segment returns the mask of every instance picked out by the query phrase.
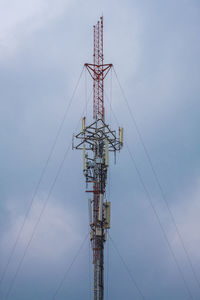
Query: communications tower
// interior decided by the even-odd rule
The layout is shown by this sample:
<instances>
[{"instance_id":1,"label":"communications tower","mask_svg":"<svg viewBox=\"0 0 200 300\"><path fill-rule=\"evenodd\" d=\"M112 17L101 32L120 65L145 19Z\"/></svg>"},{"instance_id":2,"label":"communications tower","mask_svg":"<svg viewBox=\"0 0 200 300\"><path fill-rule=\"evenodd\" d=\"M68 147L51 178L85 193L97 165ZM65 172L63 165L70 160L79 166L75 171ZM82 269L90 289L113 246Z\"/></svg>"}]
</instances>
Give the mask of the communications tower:
<instances>
[{"instance_id":1,"label":"communications tower","mask_svg":"<svg viewBox=\"0 0 200 300\"><path fill-rule=\"evenodd\" d=\"M112 64L104 64L103 47L103 15L93 28L94 32L94 45L93 62L92 64L86 63L85 65L93 81L93 120L91 124L87 125L85 116L82 120L82 130L78 134L74 135L72 147L83 151L83 170L86 180L86 192L90 194L88 201L89 205L90 237L93 253L94 277L94 300L104 300L104 244L106 241L107 235L107 231L110 227L110 204L105 197L106 184L107 178L107 173L109 165L109 152L114 152L114 154L122 148L123 144L123 128L119 128L118 135L114 129L113 131L105 121L104 96L104 79L112 67Z\"/></svg>"}]
</instances>

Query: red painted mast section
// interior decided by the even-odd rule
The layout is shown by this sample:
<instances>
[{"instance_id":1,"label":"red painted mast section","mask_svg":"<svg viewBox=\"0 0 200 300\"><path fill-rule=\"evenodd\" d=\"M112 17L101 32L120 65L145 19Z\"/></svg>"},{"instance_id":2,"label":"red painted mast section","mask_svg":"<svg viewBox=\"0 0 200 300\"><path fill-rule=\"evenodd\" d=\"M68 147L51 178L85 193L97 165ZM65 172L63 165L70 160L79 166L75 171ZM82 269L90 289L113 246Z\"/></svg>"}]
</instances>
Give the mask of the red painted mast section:
<instances>
[{"instance_id":1,"label":"red painted mast section","mask_svg":"<svg viewBox=\"0 0 200 300\"><path fill-rule=\"evenodd\" d=\"M112 64L105 64L103 63L104 59L103 52L103 15L94 27L94 45L93 60L93 64L85 64L89 72L93 79L93 118L96 120L100 119L104 120L104 80L107 74L112 66Z\"/></svg>"},{"instance_id":2,"label":"red painted mast section","mask_svg":"<svg viewBox=\"0 0 200 300\"><path fill-rule=\"evenodd\" d=\"M82 131L75 136L77 143L77 145L72 148L83 150L83 171L86 178L86 192L92 193L92 197L89 199L90 221L90 228L91 226L90 236L93 252L94 276L94 300L104 300L104 244L106 241L106 237L107 231L110 227L110 203L105 198L105 194L107 175L107 171L109 164L109 152L114 152L119 151L123 145L122 136L117 138L115 131L110 129L110 126L105 123L104 96L104 80L111 68L113 64L104 64L103 45L103 16L97 23L93 28L94 41L93 64L86 63L85 65L93 80L93 121L91 125L86 126L84 116L82 124Z\"/></svg>"}]
</instances>

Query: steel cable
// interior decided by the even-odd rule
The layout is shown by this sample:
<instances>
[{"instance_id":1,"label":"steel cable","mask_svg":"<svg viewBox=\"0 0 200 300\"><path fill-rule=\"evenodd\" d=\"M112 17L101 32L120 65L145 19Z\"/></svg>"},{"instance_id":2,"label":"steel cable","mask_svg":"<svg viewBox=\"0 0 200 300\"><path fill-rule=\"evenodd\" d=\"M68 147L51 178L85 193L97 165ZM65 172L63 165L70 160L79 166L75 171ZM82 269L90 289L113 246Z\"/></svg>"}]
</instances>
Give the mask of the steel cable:
<instances>
[{"instance_id":1,"label":"steel cable","mask_svg":"<svg viewBox=\"0 0 200 300\"><path fill-rule=\"evenodd\" d=\"M180 276L182 280L187 292L190 299L194 299L186 280L178 261L174 252L167 236L167 234L163 226L160 218L157 212L152 200L149 192L144 182L143 178L141 174L134 158L126 141L126 146L131 159L133 163L137 174L141 184L146 194L147 198L154 213L154 215L155 215L164 238L166 242L174 261ZM117 118L113 110L112 109L112 113L115 120L118 126L119 126L119 123Z\"/></svg>"},{"instance_id":2,"label":"steel cable","mask_svg":"<svg viewBox=\"0 0 200 300\"><path fill-rule=\"evenodd\" d=\"M58 295L58 294L64 283L68 275L71 270L72 267L79 255L88 237L88 233L87 233L83 241L74 257L66 272L65 272L63 277L62 277L60 282L59 283L57 288L52 298L51 299L51 300L55 300L57 295Z\"/></svg>"},{"instance_id":3,"label":"steel cable","mask_svg":"<svg viewBox=\"0 0 200 300\"><path fill-rule=\"evenodd\" d=\"M22 266L24 259L30 247L32 241L40 222L45 210L51 195L54 188L56 184L58 178L60 174L65 161L71 146L71 142L70 142L65 152L62 160L60 164L56 173L56 175L50 188L46 199L43 205L38 218L36 222L30 237L26 246L24 252L20 261L17 267L16 271L10 284L6 295L5 300L7 300L9 296L14 284ZM80 123L82 116L81 117L79 120L75 130L77 130L78 127ZM91 93L90 96L88 99L87 103L88 103L91 97ZM85 106L82 113L83 114L85 110Z\"/></svg>"},{"instance_id":4,"label":"steel cable","mask_svg":"<svg viewBox=\"0 0 200 300\"><path fill-rule=\"evenodd\" d=\"M144 300L146 299L142 291L141 290L141 289L138 285L131 272L125 261L119 251L115 243L111 237L110 234L108 234L109 238L110 239L113 246L121 260L131 280L138 293L141 297Z\"/></svg>"},{"instance_id":5,"label":"steel cable","mask_svg":"<svg viewBox=\"0 0 200 300\"><path fill-rule=\"evenodd\" d=\"M26 246L20 261L18 265L15 273L12 279L7 292L6 295L5 300L7 300L9 297L11 291L22 266L24 260L32 241L40 222L48 203L48 201L55 185L59 176L66 158L70 148L71 148L71 142L68 146L63 158L60 164L57 172L52 185L51 186L49 192L45 201L43 205L38 218L36 222L31 235Z\"/></svg>"},{"instance_id":6,"label":"steel cable","mask_svg":"<svg viewBox=\"0 0 200 300\"><path fill-rule=\"evenodd\" d=\"M188 251L185 245L183 238L181 234L174 216L168 202L163 188L160 181L157 173L154 166L150 155L139 128L135 118L131 109L128 101L124 91L118 77L114 67L113 67L116 78L122 94L124 100L126 104L133 123L134 125L143 149L148 161L154 177L160 191L161 196L166 206L172 222L174 226L181 245L185 254L187 260L190 268L192 272L194 278L200 290L200 281L196 273L191 259Z\"/></svg>"},{"instance_id":7,"label":"steel cable","mask_svg":"<svg viewBox=\"0 0 200 300\"><path fill-rule=\"evenodd\" d=\"M149 192L145 184L141 174L138 168L135 160L126 142L126 145L127 149L136 170L138 176L145 192L149 201L151 207L156 217L164 238L166 242L176 265L178 271L183 281L185 287L187 291L190 298L190 299L194 299L191 292L184 275L176 257L176 256L170 243L166 232L160 218L154 205Z\"/></svg>"},{"instance_id":8,"label":"steel cable","mask_svg":"<svg viewBox=\"0 0 200 300\"><path fill-rule=\"evenodd\" d=\"M110 255L109 242L109 238L107 241L107 275L106 273L107 277L106 280L107 284L106 289L106 299L108 300L109 294L109 275L110 271L109 273L110 269ZM108 235L108 231L107 229L107 233Z\"/></svg>"},{"instance_id":9,"label":"steel cable","mask_svg":"<svg viewBox=\"0 0 200 300\"><path fill-rule=\"evenodd\" d=\"M69 102L65 110L64 115L62 119L58 129L54 140L50 150L49 154L45 163L38 181L36 186L28 208L25 214L23 221L11 250L7 261L4 269L1 276L0 281L0 285L1 285L6 275L9 266L16 249L26 223L26 221L29 215L32 208L39 189L50 161L54 151L59 137L65 121L69 110L73 100L78 87L83 73L84 67L83 67L71 97Z\"/></svg>"},{"instance_id":10,"label":"steel cable","mask_svg":"<svg viewBox=\"0 0 200 300\"><path fill-rule=\"evenodd\" d=\"M89 299L92 300L92 286L91 273L90 264L92 260L91 257L91 242L89 238L89 247L88 262L88 266L89 270L88 268L89 283ZM90 230L90 225L89 227L89 232Z\"/></svg>"}]
</instances>

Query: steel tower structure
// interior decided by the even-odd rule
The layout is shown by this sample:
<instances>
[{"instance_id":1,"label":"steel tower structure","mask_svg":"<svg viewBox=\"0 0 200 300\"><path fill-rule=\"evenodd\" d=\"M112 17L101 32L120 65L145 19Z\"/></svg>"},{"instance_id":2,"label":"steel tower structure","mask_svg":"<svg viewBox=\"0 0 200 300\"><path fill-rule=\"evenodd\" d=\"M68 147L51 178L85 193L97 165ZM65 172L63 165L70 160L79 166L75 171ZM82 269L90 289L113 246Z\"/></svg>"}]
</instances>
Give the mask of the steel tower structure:
<instances>
[{"instance_id":1,"label":"steel tower structure","mask_svg":"<svg viewBox=\"0 0 200 300\"><path fill-rule=\"evenodd\" d=\"M107 172L109 164L109 152L114 152L114 154L122 148L123 144L123 128L119 128L119 133L117 136L116 131L111 130L110 126L105 123L104 94L104 79L112 67L112 64L104 64L103 47L103 16L100 19L94 27L94 43L93 64L86 63L85 66L92 78L93 82L93 122L87 126L85 116L82 120L82 131L73 136L73 149L81 149L83 152L83 170L86 180L86 192L91 195L88 200L89 205L90 235L91 243L93 251L94 277L94 300L104 300L104 244L106 241L107 231L110 227L110 203L105 198L106 183L107 177Z\"/></svg>"}]
</instances>

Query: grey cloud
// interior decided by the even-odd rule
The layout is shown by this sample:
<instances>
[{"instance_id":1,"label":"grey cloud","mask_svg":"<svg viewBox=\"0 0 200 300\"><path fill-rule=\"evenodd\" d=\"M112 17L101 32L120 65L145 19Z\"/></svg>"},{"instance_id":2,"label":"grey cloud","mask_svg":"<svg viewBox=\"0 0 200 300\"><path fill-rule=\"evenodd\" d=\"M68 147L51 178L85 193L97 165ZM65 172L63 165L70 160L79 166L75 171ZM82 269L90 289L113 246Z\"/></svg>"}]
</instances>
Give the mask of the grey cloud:
<instances>
[{"instance_id":1,"label":"grey cloud","mask_svg":"<svg viewBox=\"0 0 200 300\"><path fill-rule=\"evenodd\" d=\"M92 60L92 26L103 11L105 20L105 60L114 64L151 156L171 207L180 223L184 239L188 243L193 263L198 266L198 239L196 211L190 209L198 197L193 191L197 189L194 184L199 177L199 86L198 82L199 74L199 4L195 1L126 1L122 3L118 1L102 2L100 7L96 1L59 2L58 8L51 2L43 6L41 1L37 1L35 9L22 11L23 1L18 10L14 9L16 23L9 27L8 37L15 37L14 41L7 40L7 53L1 53L0 69L1 119L0 123L1 149L0 157L2 169L0 177L2 186L0 208L1 228L0 247L2 255L0 265L2 270L16 236L16 232L28 206L38 178L78 76L84 63ZM112 224L111 235L115 241L147 299L188 299L186 292L137 176L125 146L117 159L117 166L111 165L110 197L112 204ZM84 190L84 179L82 173L81 153L70 151L46 211L13 289L10 299L50 299L81 241L69 242L65 227L70 222L78 237L83 236L87 229L87 200ZM194 297L198 300L199 292L184 257L169 216L164 205L128 112L113 74L113 95L112 106L120 122L125 128L125 137L132 151L179 260ZM84 76L71 108L54 154L36 200L36 208L40 201L44 201L61 159L74 131L85 104ZM59 294L57 299L89 299L88 242ZM110 242L109 299L120 299L126 295L126 299L140 299ZM8 274L0 289L4 296L24 246L23 242L10 266ZM48 262L43 259L46 250L52 253L54 249L57 260L50 257ZM11 20L12 12L7 7L8 19ZM189 241L188 231L196 232ZM112 115L112 127L118 128ZM109 77L107 84L109 96ZM72 219L67 215L72 213ZM61 221L62 226L56 226Z\"/></svg>"}]
</instances>

